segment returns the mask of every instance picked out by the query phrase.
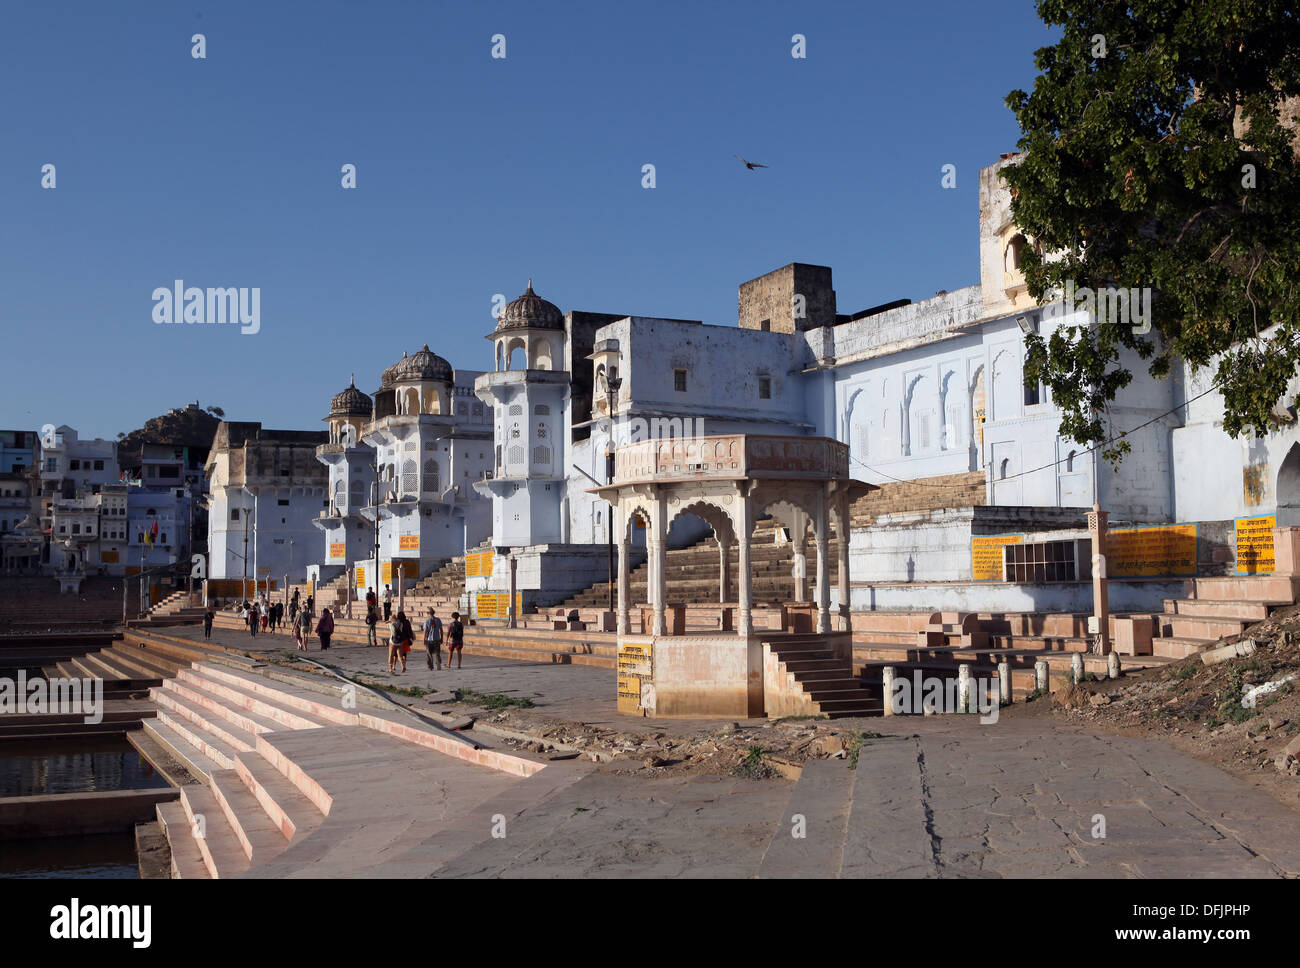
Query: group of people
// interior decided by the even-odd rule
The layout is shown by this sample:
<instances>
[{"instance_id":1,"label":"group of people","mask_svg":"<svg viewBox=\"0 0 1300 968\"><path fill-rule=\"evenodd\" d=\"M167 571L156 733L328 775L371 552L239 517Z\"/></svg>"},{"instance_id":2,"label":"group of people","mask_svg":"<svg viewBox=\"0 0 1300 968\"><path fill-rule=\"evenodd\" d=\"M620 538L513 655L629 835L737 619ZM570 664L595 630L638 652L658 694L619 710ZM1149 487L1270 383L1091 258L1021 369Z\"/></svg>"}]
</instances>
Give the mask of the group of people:
<instances>
[{"instance_id":1,"label":"group of people","mask_svg":"<svg viewBox=\"0 0 1300 968\"><path fill-rule=\"evenodd\" d=\"M427 665L430 670L442 670L442 647L445 641L448 648L448 668L452 668L452 659L456 662L455 668L461 668L464 628L459 612L452 612L452 622L445 630L442 620L437 617L435 609L430 608L422 629ZM389 672L394 673L400 663L402 673L407 672L407 656L414 642L414 631L410 620L401 607L394 615L391 606L391 588L386 585L382 602L383 618L388 634L389 656ZM377 628L380 623L379 600L371 587L366 594L366 607L367 645L379 646Z\"/></svg>"},{"instance_id":2,"label":"group of people","mask_svg":"<svg viewBox=\"0 0 1300 968\"><path fill-rule=\"evenodd\" d=\"M448 652L447 667L460 669L463 657L464 626L457 611L451 613L451 624L445 628L434 608L429 608L422 630L429 670L441 670L443 666L442 649L445 642ZM414 632L410 621L401 607L393 615L391 604L391 588L386 585L382 601L383 621L387 627L389 650L389 672L394 673L399 662L402 674L407 671L407 656L414 642ZM253 637L259 629L273 633L282 625L285 604L254 600L243 602L238 608ZM307 651L307 642L313 631L314 596L308 594L304 607L300 608L299 592L295 590L288 605L289 618L298 651ZM372 587L366 594L368 645L378 645L377 628L380 621L380 602ZM328 650L335 626L331 610L326 606L314 628L322 650ZM210 604L204 615L204 636L209 639L215 613Z\"/></svg>"}]
</instances>

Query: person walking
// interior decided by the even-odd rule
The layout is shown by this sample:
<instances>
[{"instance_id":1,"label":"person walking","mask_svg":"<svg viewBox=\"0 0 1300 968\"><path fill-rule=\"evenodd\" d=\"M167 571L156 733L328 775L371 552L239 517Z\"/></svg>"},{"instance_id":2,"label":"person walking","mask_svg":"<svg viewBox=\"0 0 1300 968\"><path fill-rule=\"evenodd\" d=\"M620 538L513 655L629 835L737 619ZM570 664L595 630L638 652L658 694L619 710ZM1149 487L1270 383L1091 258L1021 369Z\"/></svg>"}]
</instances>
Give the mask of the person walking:
<instances>
[{"instance_id":1,"label":"person walking","mask_svg":"<svg viewBox=\"0 0 1300 968\"><path fill-rule=\"evenodd\" d=\"M391 612L392 594L390 585L385 585L385 590L383 596L383 601L384 619L386 622L390 620Z\"/></svg>"},{"instance_id":2,"label":"person walking","mask_svg":"<svg viewBox=\"0 0 1300 968\"><path fill-rule=\"evenodd\" d=\"M250 604L247 613L247 620L251 636L256 637L258 626L260 621L259 610L256 602Z\"/></svg>"},{"instance_id":3,"label":"person walking","mask_svg":"<svg viewBox=\"0 0 1300 968\"><path fill-rule=\"evenodd\" d=\"M205 610L203 618L204 638L209 640L211 636L211 631L215 616L215 610L210 603Z\"/></svg>"},{"instance_id":4,"label":"person walking","mask_svg":"<svg viewBox=\"0 0 1300 968\"><path fill-rule=\"evenodd\" d=\"M460 613L453 610L451 623L447 630L448 652L447 663L449 670L452 666L452 659L456 658L456 668L460 669L463 653L463 641L464 627L460 620Z\"/></svg>"},{"instance_id":5,"label":"person walking","mask_svg":"<svg viewBox=\"0 0 1300 968\"><path fill-rule=\"evenodd\" d=\"M334 630L334 622L328 606L322 610L322 615L317 625L316 631L319 637L322 651L330 649L330 638Z\"/></svg>"},{"instance_id":6,"label":"person walking","mask_svg":"<svg viewBox=\"0 0 1300 968\"><path fill-rule=\"evenodd\" d=\"M306 642L311 633L311 618L308 612L304 608L298 615L295 626L295 637L298 651L307 651Z\"/></svg>"},{"instance_id":7,"label":"person walking","mask_svg":"<svg viewBox=\"0 0 1300 968\"><path fill-rule=\"evenodd\" d=\"M390 674L394 673L399 659L402 665L402 671L405 672L406 663L405 656L402 650L404 631L404 624L400 616L392 616L387 623L389 644L389 652L388 661Z\"/></svg>"},{"instance_id":8,"label":"person walking","mask_svg":"<svg viewBox=\"0 0 1300 968\"><path fill-rule=\"evenodd\" d=\"M373 602L367 605L367 613L365 621L367 626L367 646L378 646L377 634L378 614L375 604Z\"/></svg>"},{"instance_id":9,"label":"person walking","mask_svg":"<svg viewBox=\"0 0 1300 968\"><path fill-rule=\"evenodd\" d=\"M378 601L374 591L373 587L369 587L365 599L367 606L376 606L377 608Z\"/></svg>"},{"instance_id":10,"label":"person walking","mask_svg":"<svg viewBox=\"0 0 1300 968\"><path fill-rule=\"evenodd\" d=\"M423 635L426 652L427 669L434 670L436 661L436 669L440 671L442 667L442 655L441 648L443 637L443 626L441 620L437 618L435 609L429 608L427 617L423 626Z\"/></svg>"},{"instance_id":11,"label":"person walking","mask_svg":"<svg viewBox=\"0 0 1300 968\"><path fill-rule=\"evenodd\" d=\"M315 612L314 607L314 595L308 595L306 601L306 610L309 615L314 616Z\"/></svg>"}]
</instances>

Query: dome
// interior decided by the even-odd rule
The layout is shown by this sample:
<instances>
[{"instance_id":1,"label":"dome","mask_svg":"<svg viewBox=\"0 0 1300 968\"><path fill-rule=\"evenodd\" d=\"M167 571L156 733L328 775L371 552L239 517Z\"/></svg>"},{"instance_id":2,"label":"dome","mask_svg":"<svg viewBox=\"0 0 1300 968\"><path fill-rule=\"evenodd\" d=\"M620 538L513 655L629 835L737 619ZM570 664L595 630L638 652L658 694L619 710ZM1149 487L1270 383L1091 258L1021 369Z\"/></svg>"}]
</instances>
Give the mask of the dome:
<instances>
[{"instance_id":1,"label":"dome","mask_svg":"<svg viewBox=\"0 0 1300 968\"><path fill-rule=\"evenodd\" d=\"M369 417L372 412L372 401L369 396L355 387L354 378L349 386L332 398L329 417L359 416Z\"/></svg>"},{"instance_id":2,"label":"dome","mask_svg":"<svg viewBox=\"0 0 1300 968\"><path fill-rule=\"evenodd\" d=\"M386 378L391 371L393 382L415 382L432 381L450 383L453 377L452 367L446 360L431 351L426 343L422 348L413 355L404 358L384 373Z\"/></svg>"},{"instance_id":3,"label":"dome","mask_svg":"<svg viewBox=\"0 0 1300 968\"><path fill-rule=\"evenodd\" d=\"M530 278L526 292L506 306L499 317L495 333L511 330L529 328L562 330L564 326L563 315L558 307L537 295L533 290Z\"/></svg>"},{"instance_id":4,"label":"dome","mask_svg":"<svg viewBox=\"0 0 1300 968\"><path fill-rule=\"evenodd\" d=\"M397 378L397 373L399 369L409 358L404 351L402 358L394 364L384 370L381 376L381 389L391 387Z\"/></svg>"}]
</instances>

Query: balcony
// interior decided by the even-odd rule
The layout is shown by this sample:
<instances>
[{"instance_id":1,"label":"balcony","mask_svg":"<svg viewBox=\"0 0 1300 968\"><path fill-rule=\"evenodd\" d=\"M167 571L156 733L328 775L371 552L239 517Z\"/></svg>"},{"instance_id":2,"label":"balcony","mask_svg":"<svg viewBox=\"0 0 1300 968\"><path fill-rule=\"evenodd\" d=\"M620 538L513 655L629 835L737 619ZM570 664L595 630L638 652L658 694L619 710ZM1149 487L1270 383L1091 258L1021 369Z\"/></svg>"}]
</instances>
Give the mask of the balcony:
<instances>
[{"instance_id":1,"label":"balcony","mask_svg":"<svg viewBox=\"0 0 1300 968\"><path fill-rule=\"evenodd\" d=\"M849 477L849 446L829 438L767 435L736 434L719 436L669 438L645 441L619 447L616 451L616 484L631 484L654 481L687 480L788 479L844 479Z\"/></svg>"}]
</instances>

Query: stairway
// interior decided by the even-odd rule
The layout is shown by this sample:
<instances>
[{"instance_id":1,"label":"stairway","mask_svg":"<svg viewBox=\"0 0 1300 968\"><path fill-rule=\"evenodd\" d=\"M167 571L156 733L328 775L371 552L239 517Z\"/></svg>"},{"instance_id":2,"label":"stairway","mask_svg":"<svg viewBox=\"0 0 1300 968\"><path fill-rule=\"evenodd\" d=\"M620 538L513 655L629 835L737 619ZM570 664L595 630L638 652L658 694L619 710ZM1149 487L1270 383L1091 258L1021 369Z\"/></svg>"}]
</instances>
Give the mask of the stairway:
<instances>
[{"instance_id":1,"label":"stairway","mask_svg":"<svg viewBox=\"0 0 1300 968\"><path fill-rule=\"evenodd\" d=\"M428 854L428 843L446 823L507 792L546 765L470 745L398 711L340 703L341 689L323 682L293 684L214 662L201 662L179 670L149 691L158 713L133 740L149 758L179 762L180 799L157 806L157 816L172 849L172 876L183 878L258 876L358 877L386 864L395 876L405 851L418 847ZM406 873L429 873L424 860ZM481 840L489 826L474 832Z\"/></svg>"},{"instance_id":2,"label":"stairway","mask_svg":"<svg viewBox=\"0 0 1300 968\"><path fill-rule=\"evenodd\" d=\"M777 660L777 681L784 681L785 688L770 690L766 710L768 717L803 715L827 715L833 718L853 716L883 715L882 685L854 675L853 660L849 657L837 657L822 635L779 635L763 642Z\"/></svg>"}]
</instances>

